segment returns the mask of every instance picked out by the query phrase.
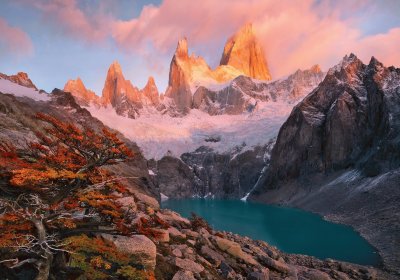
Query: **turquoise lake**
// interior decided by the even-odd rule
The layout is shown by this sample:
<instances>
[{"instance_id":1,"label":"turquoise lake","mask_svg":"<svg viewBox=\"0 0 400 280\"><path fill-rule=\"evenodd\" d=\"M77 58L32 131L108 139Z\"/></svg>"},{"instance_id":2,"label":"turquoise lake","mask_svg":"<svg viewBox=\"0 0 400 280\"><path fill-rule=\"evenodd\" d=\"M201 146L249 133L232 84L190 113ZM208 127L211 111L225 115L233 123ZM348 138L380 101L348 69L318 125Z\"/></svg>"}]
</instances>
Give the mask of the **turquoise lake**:
<instances>
[{"instance_id":1,"label":"turquoise lake","mask_svg":"<svg viewBox=\"0 0 400 280\"><path fill-rule=\"evenodd\" d=\"M373 247L355 231L351 227L326 221L319 216L315 214L292 208L288 208L234 200L183 199L185 200L167 200L162 203L162 207L171 209L186 217L190 217L192 211L207 220L215 229L229 231L250 237L254 239L263 240L285 252L311 255L321 259L329 258L367 265L377 266L381 260Z\"/></svg>"}]
</instances>

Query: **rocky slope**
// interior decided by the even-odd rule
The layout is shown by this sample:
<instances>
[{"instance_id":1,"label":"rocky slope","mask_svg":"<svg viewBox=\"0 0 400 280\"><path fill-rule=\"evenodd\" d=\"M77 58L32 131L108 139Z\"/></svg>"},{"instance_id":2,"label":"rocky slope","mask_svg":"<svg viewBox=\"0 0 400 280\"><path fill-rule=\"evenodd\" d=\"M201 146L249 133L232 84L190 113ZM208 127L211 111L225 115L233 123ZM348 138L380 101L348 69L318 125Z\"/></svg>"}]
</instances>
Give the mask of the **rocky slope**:
<instances>
[{"instance_id":1,"label":"rocky slope","mask_svg":"<svg viewBox=\"0 0 400 280\"><path fill-rule=\"evenodd\" d=\"M202 86L197 89L193 96L193 107L209 113L210 115L223 114L240 114L255 110L259 101L274 102L281 101L291 103L296 103L317 86L321 82L325 75L321 70L317 64L308 70L299 70L286 78L271 82L263 82L257 81L245 76L240 76L236 78L227 86L219 90L213 90Z\"/></svg>"},{"instance_id":2,"label":"rocky slope","mask_svg":"<svg viewBox=\"0 0 400 280\"><path fill-rule=\"evenodd\" d=\"M25 87L30 88L37 90L38 90L37 88L29 78L27 74L28 73L20 72L15 75L11 75L9 76L5 74L1 73L0 74L0 78L7 80L14 83Z\"/></svg>"},{"instance_id":3,"label":"rocky slope","mask_svg":"<svg viewBox=\"0 0 400 280\"><path fill-rule=\"evenodd\" d=\"M66 92L70 92L73 96L78 104L82 105L83 106L88 106L92 103L94 103L98 105L100 104L100 98L92 91L86 88L81 79L79 77L75 80L69 80L65 85L63 90Z\"/></svg>"},{"instance_id":4,"label":"rocky slope","mask_svg":"<svg viewBox=\"0 0 400 280\"><path fill-rule=\"evenodd\" d=\"M220 62L220 65L229 65L242 71L247 76L260 80L271 80L271 75L269 71L262 47L261 46L253 32L252 24L245 24L237 33L227 40Z\"/></svg>"},{"instance_id":5,"label":"rocky slope","mask_svg":"<svg viewBox=\"0 0 400 280\"><path fill-rule=\"evenodd\" d=\"M195 217L190 221L169 210L160 209L157 200L153 198L154 192L151 181L147 174L146 164L136 145L125 139L135 154L134 159L123 166L115 165L112 170L122 176L129 174L139 178L125 182L134 195L130 197L121 197L119 201L127 209L134 211L137 218L132 223L143 223L143 221L157 221L152 230L157 235L136 234L129 236L87 233L98 242L105 242L116 251L133 259L138 270L127 269L118 271L120 278L129 279L143 270L148 275L154 274L157 279L301 279L390 279L390 275L377 269L329 260L323 261L307 256L285 254L263 242L253 240L230 233L213 231L204 221ZM0 84L0 138L4 141L11 141L16 145L24 145L28 139L35 140L34 129L40 129L40 122L33 117L37 112L45 112L66 121L88 125L96 130L102 128L103 124L91 116L89 112L78 105L70 94L56 89L47 96L48 100L37 100L37 94L34 90L28 95L20 96L15 92L1 93L5 91ZM83 273L82 267L65 271L61 269L55 271L59 277L71 276L76 278ZM1 264L0 271L11 280L18 276ZM79 237L80 241L88 239L83 235ZM18 274L27 276L22 269Z\"/></svg>"},{"instance_id":6,"label":"rocky slope","mask_svg":"<svg viewBox=\"0 0 400 280\"><path fill-rule=\"evenodd\" d=\"M280 203L297 206L323 214L330 219L351 224L358 230L377 248L383 257L387 269L400 273L400 256L397 249L400 243L398 214L400 210L397 202L400 197L400 190L398 186L400 161L399 145L400 125L399 121L400 107L400 70L393 67L385 67L373 57L367 66L361 62L355 55L351 54L330 70L322 83L294 108L288 119L281 128L271 156L271 163L263 179L263 185L253 193L253 199L271 203Z\"/></svg>"},{"instance_id":7,"label":"rocky slope","mask_svg":"<svg viewBox=\"0 0 400 280\"><path fill-rule=\"evenodd\" d=\"M63 91L56 89L50 94L32 91L27 93L23 96L19 96L25 87L13 88L4 93L6 90L0 82L0 141L9 142L13 143L19 147L25 147L29 141L36 141L35 130L43 129L40 121L35 118L36 113L41 112L45 112L65 121L69 121L78 125L83 124L96 130L100 130L104 125L98 120L92 117L89 112L78 105L72 95ZM135 186L138 191L158 197L158 194L151 182L146 168L147 163L136 144L123 137L123 135L119 134L134 152L136 156L130 161L110 168L127 177L137 177L137 179L128 179L130 185ZM42 98L43 94L47 98Z\"/></svg>"}]
</instances>

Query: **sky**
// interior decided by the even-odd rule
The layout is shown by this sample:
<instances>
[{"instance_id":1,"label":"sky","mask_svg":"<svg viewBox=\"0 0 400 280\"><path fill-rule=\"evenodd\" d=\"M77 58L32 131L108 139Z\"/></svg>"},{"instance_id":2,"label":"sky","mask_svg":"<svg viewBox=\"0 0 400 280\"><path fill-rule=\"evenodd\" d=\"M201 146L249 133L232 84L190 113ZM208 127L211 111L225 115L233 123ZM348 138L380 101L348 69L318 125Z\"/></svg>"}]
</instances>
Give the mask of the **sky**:
<instances>
[{"instance_id":1,"label":"sky","mask_svg":"<svg viewBox=\"0 0 400 280\"><path fill-rule=\"evenodd\" d=\"M80 77L87 87L101 94L109 65L116 60L120 62L125 78L140 88L144 87L149 76L153 76L160 91L165 91L168 83L169 65L178 40L183 37L188 38L189 51L204 57L212 68L218 65L226 40L246 23L251 23L263 47L273 79L291 74L298 69L306 69L317 63L325 71L339 62L344 55L353 52L367 64L372 55L386 65L400 67L400 0L279 0L156 0L152 1L138 0L1 0L0 5L0 72L11 75L20 71L27 72L37 87L50 91L54 88L63 88L66 80Z\"/></svg>"}]
</instances>

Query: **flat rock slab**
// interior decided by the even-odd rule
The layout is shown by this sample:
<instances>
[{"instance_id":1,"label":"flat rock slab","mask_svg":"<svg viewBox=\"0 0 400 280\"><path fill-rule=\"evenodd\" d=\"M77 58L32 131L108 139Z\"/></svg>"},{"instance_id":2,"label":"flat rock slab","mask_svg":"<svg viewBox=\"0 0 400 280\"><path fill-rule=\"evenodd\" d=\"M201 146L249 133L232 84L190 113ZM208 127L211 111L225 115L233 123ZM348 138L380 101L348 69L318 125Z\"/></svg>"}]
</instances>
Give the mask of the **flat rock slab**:
<instances>
[{"instance_id":1,"label":"flat rock slab","mask_svg":"<svg viewBox=\"0 0 400 280\"><path fill-rule=\"evenodd\" d=\"M245 262L249 264L256 265L258 264L256 260L250 255L242 251L241 246L237 243L233 241L226 239L218 237L214 237L217 245L221 250L226 252L235 257L241 259Z\"/></svg>"},{"instance_id":2,"label":"flat rock slab","mask_svg":"<svg viewBox=\"0 0 400 280\"><path fill-rule=\"evenodd\" d=\"M191 271L187 271L181 270L177 272L172 279L173 280L196 280L196 279Z\"/></svg>"},{"instance_id":3,"label":"flat rock slab","mask_svg":"<svg viewBox=\"0 0 400 280\"><path fill-rule=\"evenodd\" d=\"M118 251L129 254L135 259L142 265L147 269L155 270L156 261L156 245L147 237L143 235L134 235L129 237L125 236L105 234L101 234L102 238L109 241L113 242L117 248Z\"/></svg>"},{"instance_id":4,"label":"flat rock slab","mask_svg":"<svg viewBox=\"0 0 400 280\"><path fill-rule=\"evenodd\" d=\"M201 265L189 259L185 259L177 258L175 260L175 265L180 268L185 270L190 271L195 273L199 273L203 271L204 269L205 268Z\"/></svg>"}]
</instances>

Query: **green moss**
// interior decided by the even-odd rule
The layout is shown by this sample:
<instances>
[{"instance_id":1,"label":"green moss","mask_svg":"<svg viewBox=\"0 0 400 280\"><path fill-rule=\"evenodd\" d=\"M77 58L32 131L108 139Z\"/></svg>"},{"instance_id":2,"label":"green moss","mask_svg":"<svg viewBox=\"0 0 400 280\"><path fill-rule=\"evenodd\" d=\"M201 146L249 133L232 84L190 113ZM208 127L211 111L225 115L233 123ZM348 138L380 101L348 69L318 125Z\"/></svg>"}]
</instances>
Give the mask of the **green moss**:
<instances>
[{"instance_id":1,"label":"green moss","mask_svg":"<svg viewBox=\"0 0 400 280\"><path fill-rule=\"evenodd\" d=\"M135 280L144 280L148 279L148 275L143 271L138 270L134 268L131 266L122 266L121 268L117 270L116 274L124 279Z\"/></svg>"}]
</instances>

